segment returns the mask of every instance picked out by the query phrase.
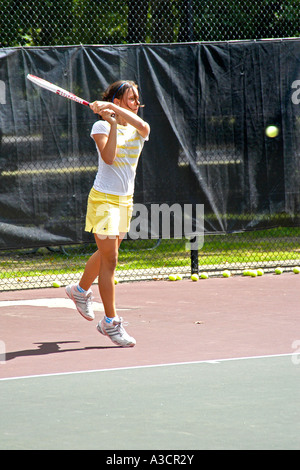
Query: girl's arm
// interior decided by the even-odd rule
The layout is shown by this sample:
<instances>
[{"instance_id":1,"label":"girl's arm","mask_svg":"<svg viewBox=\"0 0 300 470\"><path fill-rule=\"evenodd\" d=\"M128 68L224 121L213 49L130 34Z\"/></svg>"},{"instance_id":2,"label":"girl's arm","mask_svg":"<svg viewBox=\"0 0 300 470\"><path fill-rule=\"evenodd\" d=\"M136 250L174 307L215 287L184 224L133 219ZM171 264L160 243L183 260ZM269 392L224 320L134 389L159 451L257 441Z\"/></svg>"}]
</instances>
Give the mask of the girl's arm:
<instances>
[{"instance_id":1,"label":"girl's arm","mask_svg":"<svg viewBox=\"0 0 300 470\"><path fill-rule=\"evenodd\" d=\"M112 165L116 157L117 143L117 122L110 112L105 111L102 112L102 116L106 121L110 123L111 126L109 135L103 134L94 134L93 137L100 152L102 158L105 163L109 165Z\"/></svg>"},{"instance_id":2,"label":"girl's arm","mask_svg":"<svg viewBox=\"0 0 300 470\"><path fill-rule=\"evenodd\" d=\"M101 114L103 110L110 110L114 113L117 114L124 119L129 124L136 128L136 129L143 138L147 138L150 132L150 128L149 124L139 117L138 115L131 111L119 106L114 103L103 101L96 101L90 104L91 109L96 113Z\"/></svg>"}]
</instances>

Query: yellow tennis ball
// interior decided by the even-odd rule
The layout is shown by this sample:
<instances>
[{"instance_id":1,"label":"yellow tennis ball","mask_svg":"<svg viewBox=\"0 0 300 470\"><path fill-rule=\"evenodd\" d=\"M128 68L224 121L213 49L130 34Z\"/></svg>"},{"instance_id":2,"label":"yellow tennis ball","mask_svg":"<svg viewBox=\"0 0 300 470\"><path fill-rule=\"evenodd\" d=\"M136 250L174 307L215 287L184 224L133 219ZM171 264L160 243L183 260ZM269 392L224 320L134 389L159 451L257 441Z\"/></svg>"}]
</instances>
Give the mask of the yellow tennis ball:
<instances>
[{"instance_id":1,"label":"yellow tennis ball","mask_svg":"<svg viewBox=\"0 0 300 470\"><path fill-rule=\"evenodd\" d=\"M176 280L182 280L182 278L183 278L181 274L177 274L176 276Z\"/></svg>"},{"instance_id":2,"label":"yellow tennis ball","mask_svg":"<svg viewBox=\"0 0 300 470\"><path fill-rule=\"evenodd\" d=\"M271 125L267 127L265 131L266 135L270 138L273 138L278 136L279 132L279 131L278 127L274 126L275 125Z\"/></svg>"},{"instance_id":3,"label":"yellow tennis ball","mask_svg":"<svg viewBox=\"0 0 300 470\"><path fill-rule=\"evenodd\" d=\"M283 268L279 267L278 266L275 270L275 274L279 275L283 273Z\"/></svg>"},{"instance_id":4,"label":"yellow tennis ball","mask_svg":"<svg viewBox=\"0 0 300 470\"><path fill-rule=\"evenodd\" d=\"M176 275L172 274L170 275L169 276L169 280L172 281L176 281Z\"/></svg>"},{"instance_id":5,"label":"yellow tennis ball","mask_svg":"<svg viewBox=\"0 0 300 470\"><path fill-rule=\"evenodd\" d=\"M191 275L191 280L194 281L194 282L199 280L199 278L198 274L195 273Z\"/></svg>"},{"instance_id":6,"label":"yellow tennis ball","mask_svg":"<svg viewBox=\"0 0 300 470\"><path fill-rule=\"evenodd\" d=\"M222 277L229 278L231 274L229 270L225 270L226 271L223 271L222 275L224 276Z\"/></svg>"},{"instance_id":7,"label":"yellow tennis ball","mask_svg":"<svg viewBox=\"0 0 300 470\"><path fill-rule=\"evenodd\" d=\"M114 283L116 286L119 282L118 278L114 278Z\"/></svg>"},{"instance_id":8,"label":"yellow tennis ball","mask_svg":"<svg viewBox=\"0 0 300 470\"><path fill-rule=\"evenodd\" d=\"M60 282L56 281L55 280L52 284L53 287L57 288L61 287L61 286Z\"/></svg>"},{"instance_id":9,"label":"yellow tennis ball","mask_svg":"<svg viewBox=\"0 0 300 470\"><path fill-rule=\"evenodd\" d=\"M299 274L300 272L300 267L295 267L294 266L293 271L295 274Z\"/></svg>"},{"instance_id":10,"label":"yellow tennis ball","mask_svg":"<svg viewBox=\"0 0 300 470\"><path fill-rule=\"evenodd\" d=\"M203 279L208 279L209 275L208 277L208 273L204 272L202 273L201 273L200 277Z\"/></svg>"}]
</instances>

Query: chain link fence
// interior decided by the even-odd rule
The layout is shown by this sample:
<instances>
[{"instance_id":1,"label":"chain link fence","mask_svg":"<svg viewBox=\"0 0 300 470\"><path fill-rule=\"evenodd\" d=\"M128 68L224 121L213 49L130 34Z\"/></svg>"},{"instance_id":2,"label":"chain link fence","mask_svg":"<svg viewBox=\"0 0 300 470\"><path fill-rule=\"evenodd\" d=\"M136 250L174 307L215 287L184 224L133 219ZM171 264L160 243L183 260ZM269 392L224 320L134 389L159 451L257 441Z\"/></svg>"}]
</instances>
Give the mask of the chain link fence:
<instances>
[{"instance_id":1,"label":"chain link fence","mask_svg":"<svg viewBox=\"0 0 300 470\"><path fill-rule=\"evenodd\" d=\"M0 43L2 47L95 44L156 43L167 43L197 41L220 41L292 37L299 37L299 15L300 7L299 0L255 0L250 2L246 0L130 0L30 0L26 2L18 0L1 0Z\"/></svg>"},{"instance_id":2,"label":"chain link fence","mask_svg":"<svg viewBox=\"0 0 300 470\"><path fill-rule=\"evenodd\" d=\"M276 267L281 267L284 271L289 272L300 265L300 230L296 228L284 228L280 227L272 230L265 230L247 233L219 235L206 235L204 245L198 254L198 261L199 275L206 273L210 276L221 276L225 270L229 270L232 275L240 275L261 269L266 273L275 273ZM79 280L86 262L95 249L95 244L35 248L31 250L14 250L2 251L0 255L0 289L4 291L31 288L50 287L55 282L64 285ZM123 241L120 249L119 260L119 265L116 272L116 282L147 280L167 280L172 273L185 278L190 278L192 261L188 243L184 240L153 241L147 240Z\"/></svg>"},{"instance_id":3,"label":"chain link fence","mask_svg":"<svg viewBox=\"0 0 300 470\"><path fill-rule=\"evenodd\" d=\"M219 1L189 0L110 1L106 0L35 0L24 2L17 0L1 0L0 45L3 49L35 46L111 45L149 43L154 44L251 40L300 37L300 0L223 0ZM288 270L300 264L300 228L276 226L276 228L237 233L206 233L203 248L195 253L190 249L189 240L185 239L124 240L120 248L119 264L117 270L118 281L129 281L145 279L167 279L171 272L188 278L192 271L207 272L211 275L219 275L227 268L233 273L241 274L246 269L262 268L267 272L272 272L279 265ZM32 288L51 286L55 280L64 285L79 279L86 262L97 246L92 243L63 245L0 250L0 290ZM34 142L34 136L15 136L3 134L0 162L3 155L12 155L17 151L19 160L29 147L35 146L38 152L38 142ZM22 167L1 168L0 183L5 186L5 177L14 177L13 172L52 172L48 167L34 168L34 162L25 162ZM96 167L93 149L88 171ZM67 136L63 136L64 144L68 147ZM72 164L72 173L76 172L76 165ZM43 184L41 179L35 184ZM232 125L228 120L225 125Z\"/></svg>"}]
</instances>

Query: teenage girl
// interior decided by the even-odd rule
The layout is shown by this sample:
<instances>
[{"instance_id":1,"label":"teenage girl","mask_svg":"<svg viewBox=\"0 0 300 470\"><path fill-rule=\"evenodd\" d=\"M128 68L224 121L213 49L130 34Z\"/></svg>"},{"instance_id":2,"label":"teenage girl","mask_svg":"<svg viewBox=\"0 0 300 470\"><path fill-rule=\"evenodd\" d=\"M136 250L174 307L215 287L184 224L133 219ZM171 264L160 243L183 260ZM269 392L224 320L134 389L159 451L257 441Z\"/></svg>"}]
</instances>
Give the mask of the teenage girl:
<instances>
[{"instance_id":1,"label":"teenage girl","mask_svg":"<svg viewBox=\"0 0 300 470\"><path fill-rule=\"evenodd\" d=\"M137 84L131 81L117 81L108 87L104 93L101 101L96 101L90 104L91 109L103 119L93 124L91 136L94 140L98 154L98 170L88 200L85 230L94 234L97 246L97 250L88 261L81 279L77 285L66 286L66 293L74 302L80 314L88 320L93 320L95 316L92 307L92 296L91 285L98 276L99 292L103 303L105 316L97 325L97 329L101 334L109 336L114 343L123 347L130 347L136 344L135 339L129 336L122 325L122 319L117 314L115 304L115 289L114 276L118 258L118 251L122 240L128 231L132 214L134 185L137 165L144 143L148 139L150 131L149 125L137 115L140 105L138 88Z\"/></svg>"}]
</instances>

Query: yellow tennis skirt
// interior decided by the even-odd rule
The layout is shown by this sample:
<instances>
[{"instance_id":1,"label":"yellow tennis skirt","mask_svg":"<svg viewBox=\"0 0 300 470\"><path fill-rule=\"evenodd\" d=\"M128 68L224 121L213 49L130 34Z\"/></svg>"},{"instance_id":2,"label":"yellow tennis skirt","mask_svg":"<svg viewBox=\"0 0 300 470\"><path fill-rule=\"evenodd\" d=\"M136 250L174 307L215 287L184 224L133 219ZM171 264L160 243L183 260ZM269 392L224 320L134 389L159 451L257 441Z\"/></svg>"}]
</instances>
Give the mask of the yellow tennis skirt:
<instances>
[{"instance_id":1,"label":"yellow tennis skirt","mask_svg":"<svg viewBox=\"0 0 300 470\"><path fill-rule=\"evenodd\" d=\"M121 196L103 193L92 188L89 194L87 208L85 231L95 233L100 235L117 236L121 233L128 233L133 210L133 195L125 196Z\"/></svg>"}]
</instances>

